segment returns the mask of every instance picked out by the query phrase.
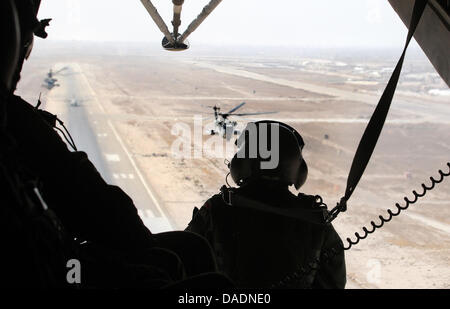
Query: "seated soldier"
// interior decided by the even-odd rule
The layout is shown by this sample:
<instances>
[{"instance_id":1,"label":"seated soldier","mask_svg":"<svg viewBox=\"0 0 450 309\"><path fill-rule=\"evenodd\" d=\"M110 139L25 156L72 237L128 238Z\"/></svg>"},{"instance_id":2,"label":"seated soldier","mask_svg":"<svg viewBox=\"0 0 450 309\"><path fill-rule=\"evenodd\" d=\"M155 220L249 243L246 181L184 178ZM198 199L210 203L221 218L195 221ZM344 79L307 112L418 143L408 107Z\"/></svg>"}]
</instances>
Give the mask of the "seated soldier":
<instances>
[{"instance_id":1,"label":"seated soldier","mask_svg":"<svg viewBox=\"0 0 450 309\"><path fill-rule=\"evenodd\" d=\"M152 234L143 223L139 216L131 198L118 187L107 184L90 161L84 152L71 152L54 129L43 112L34 107L19 97L12 94L19 80L22 67L31 51L35 34L41 37L46 37L45 27L50 20L39 22L36 17L40 4L40 0L14 0L17 9L18 23L4 17L11 12L2 10L2 21L8 23L8 27L18 29L19 53L15 68L8 67L15 62L2 63L1 72L8 76L8 93L2 99L2 132L15 144L11 152L15 163L36 181L33 187L39 194L40 201L45 200L45 207L55 214L54 219L61 223L71 247L75 249L58 264L56 272L63 275L62 280L53 280L39 285L31 275L18 280L17 286L63 286L65 282L66 262L73 257L81 259L82 287L161 287L176 284L184 286L229 286L229 280L215 274L216 266L212 252L206 240L193 233L175 232ZM40 262L48 258L43 253L38 256L20 256L19 251L11 251L11 260L26 261L38 270L46 266ZM5 234L11 244L20 246L22 238L16 238L10 226L1 224L10 234ZM12 195L18 191L18 199L23 197L18 187L9 188L7 193ZM7 42L2 54L7 53L13 46ZM32 236L39 240L44 240L45 236L38 233ZM7 204L0 202L2 214ZM4 277L4 272L0 268L0 276ZM28 228L27 223L21 223L24 228ZM0 185L4 182L0 177ZM27 220L19 216L19 220Z\"/></svg>"},{"instance_id":2,"label":"seated soldier","mask_svg":"<svg viewBox=\"0 0 450 309\"><path fill-rule=\"evenodd\" d=\"M215 251L220 270L228 275L238 287L264 287L345 288L346 272L341 240L331 224L326 224L325 220L328 212L321 205L321 199L317 196L310 196L300 193L297 197L289 191L289 186L294 185L297 190L306 182L308 168L301 154L305 143L297 131L286 124L272 121L262 121L249 124L237 141L239 149L229 165L231 175L239 189L222 187L222 193L211 197L200 210L195 209L193 218L186 230L197 233L207 238Z\"/></svg>"}]
</instances>

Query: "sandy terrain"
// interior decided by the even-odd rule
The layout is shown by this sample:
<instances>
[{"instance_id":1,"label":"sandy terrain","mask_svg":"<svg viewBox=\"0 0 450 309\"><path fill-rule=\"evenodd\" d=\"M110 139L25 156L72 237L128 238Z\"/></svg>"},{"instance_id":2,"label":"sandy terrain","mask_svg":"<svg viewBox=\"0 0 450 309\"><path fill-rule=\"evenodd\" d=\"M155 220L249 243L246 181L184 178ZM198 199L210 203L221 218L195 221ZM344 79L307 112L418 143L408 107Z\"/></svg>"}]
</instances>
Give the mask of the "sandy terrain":
<instances>
[{"instance_id":1,"label":"sandy terrain","mask_svg":"<svg viewBox=\"0 0 450 309\"><path fill-rule=\"evenodd\" d=\"M204 106L219 104L225 111L245 100L245 112L277 111L266 117L287 122L299 130L306 141L305 157L310 167L309 179L302 191L312 194L320 194L332 208L344 192L346 179L356 147L388 75L383 69L393 65L391 61L367 61L366 74L354 69L365 63L351 64L353 69L337 69L328 63L317 62L321 65L309 66L303 63L321 59L247 58L158 55L151 57L139 55L78 55L74 58L62 53L52 58L41 55L33 59L26 68L20 91L27 99L36 98L39 91L47 92L39 87L49 68L68 62L77 62L107 112L101 116L112 121L171 221L180 229L185 228L191 217L193 208L199 207L224 184L227 168L224 162L230 154L217 157L207 150L201 158L175 158L170 148L178 137L172 134L175 124L193 127L195 114L205 118L212 116L212 110ZM405 195L412 197L411 190L420 190L420 183L429 181L429 176L437 176L438 169L448 170L445 164L450 160L450 106L449 97L428 95L429 90L443 86L423 60L407 63L407 74L413 74L415 69L428 76L430 87L420 87L404 78L376 150L367 171L349 203L349 210L335 221L335 226L343 239L350 236L398 202L402 202ZM450 181L447 180L406 212L346 253L350 287L376 288L450 288ZM203 143L224 143L219 136L212 137L205 133L202 137ZM239 121L243 123L258 118L244 118Z\"/></svg>"}]
</instances>

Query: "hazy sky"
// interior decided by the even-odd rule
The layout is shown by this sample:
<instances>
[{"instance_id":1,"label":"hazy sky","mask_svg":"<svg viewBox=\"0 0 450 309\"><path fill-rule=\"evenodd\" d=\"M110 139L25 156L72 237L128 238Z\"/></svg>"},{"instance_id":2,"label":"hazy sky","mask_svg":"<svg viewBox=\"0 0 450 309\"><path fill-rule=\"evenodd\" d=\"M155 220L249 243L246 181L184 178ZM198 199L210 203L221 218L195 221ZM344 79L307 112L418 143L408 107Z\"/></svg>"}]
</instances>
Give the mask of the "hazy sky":
<instances>
[{"instance_id":1,"label":"hazy sky","mask_svg":"<svg viewBox=\"0 0 450 309\"><path fill-rule=\"evenodd\" d=\"M219 6L189 39L191 44L239 44L262 45L288 45L322 47L335 47L354 46L369 47L376 46L401 47L405 39L406 28L390 6L387 0L223 0ZM43 0L39 16L41 18L51 17L54 19L49 29L50 39L61 40L127 41L160 42L163 37L139 0ZM184 0L181 31L185 28L209 0ZM169 26L172 15L172 0L152 0Z\"/></svg>"}]
</instances>

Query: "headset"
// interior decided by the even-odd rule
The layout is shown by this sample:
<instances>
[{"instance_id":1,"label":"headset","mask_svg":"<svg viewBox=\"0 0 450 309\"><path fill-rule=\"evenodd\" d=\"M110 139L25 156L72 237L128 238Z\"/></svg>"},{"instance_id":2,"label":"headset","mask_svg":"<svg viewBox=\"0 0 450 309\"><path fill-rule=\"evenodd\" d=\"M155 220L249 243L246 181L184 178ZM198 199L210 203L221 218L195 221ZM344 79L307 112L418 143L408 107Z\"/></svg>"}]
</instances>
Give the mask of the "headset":
<instances>
[{"instance_id":1,"label":"headset","mask_svg":"<svg viewBox=\"0 0 450 309\"><path fill-rule=\"evenodd\" d=\"M263 120L261 121L249 123L242 133L236 143L240 148L231 161L229 165L230 173L234 181L237 185L241 186L251 180L260 179L265 179L272 180L290 185L294 185L297 190L306 182L308 171L307 165L302 155L302 150L305 144L303 139L299 133L292 127L284 123L271 120ZM267 160L260 157L259 150L256 158L251 158L247 156L247 152L245 157L239 157L238 152L245 150L243 147L248 147L249 141L249 126L256 126L257 130L257 140L259 145L261 135L260 126L266 124L268 129L274 125L278 125L278 129L280 161L275 169L262 169L260 163ZM269 145L271 141L267 140L265 145ZM238 141L242 141L244 138L244 142L238 145Z\"/></svg>"}]
</instances>

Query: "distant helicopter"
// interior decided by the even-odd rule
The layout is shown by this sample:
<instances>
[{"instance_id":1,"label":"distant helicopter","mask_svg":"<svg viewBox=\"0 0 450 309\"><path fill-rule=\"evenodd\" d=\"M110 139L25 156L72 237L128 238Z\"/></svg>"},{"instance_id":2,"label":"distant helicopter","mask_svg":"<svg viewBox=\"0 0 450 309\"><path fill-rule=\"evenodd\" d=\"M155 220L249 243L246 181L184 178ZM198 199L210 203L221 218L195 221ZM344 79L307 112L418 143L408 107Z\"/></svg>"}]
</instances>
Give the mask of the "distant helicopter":
<instances>
[{"instance_id":1,"label":"distant helicopter","mask_svg":"<svg viewBox=\"0 0 450 309\"><path fill-rule=\"evenodd\" d=\"M69 101L70 106L73 107L77 107L81 106L79 101L75 98L71 99Z\"/></svg>"},{"instance_id":2,"label":"distant helicopter","mask_svg":"<svg viewBox=\"0 0 450 309\"><path fill-rule=\"evenodd\" d=\"M54 87L58 87L61 85L57 84L58 79L54 78L54 74L52 69L51 68L47 74L47 76L44 80L44 82L43 87L47 88L49 90L53 89Z\"/></svg>"},{"instance_id":3,"label":"distant helicopter","mask_svg":"<svg viewBox=\"0 0 450 309\"><path fill-rule=\"evenodd\" d=\"M62 68L55 72L54 73L52 69L51 68L47 74L47 76L44 80L44 84L42 86L48 89L49 90L53 89L54 87L58 87L61 85L56 82L59 80L54 77L55 75L60 73L63 71L67 70L67 67L64 67Z\"/></svg>"},{"instance_id":4,"label":"distant helicopter","mask_svg":"<svg viewBox=\"0 0 450 309\"><path fill-rule=\"evenodd\" d=\"M88 99L78 98L74 96L70 99L66 100L67 103L69 103L70 107L81 107L85 101L90 100Z\"/></svg>"},{"instance_id":5,"label":"distant helicopter","mask_svg":"<svg viewBox=\"0 0 450 309\"><path fill-rule=\"evenodd\" d=\"M219 135L228 140L234 135L237 135L241 132L236 129L238 124L237 121L232 121L227 117L234 116L239 116L237 117L246 116L257 115L270 114L277 113L275 112L267 112L245 113L238 113L240 114L233 113L242 107L247 103L243 102L238 105L226 113L222 113L220 107L216 105L212 106L206 106L213 108L214 112L214 127L216 128L210 130L210 135Z\"/></svg>"}]
</instances>

